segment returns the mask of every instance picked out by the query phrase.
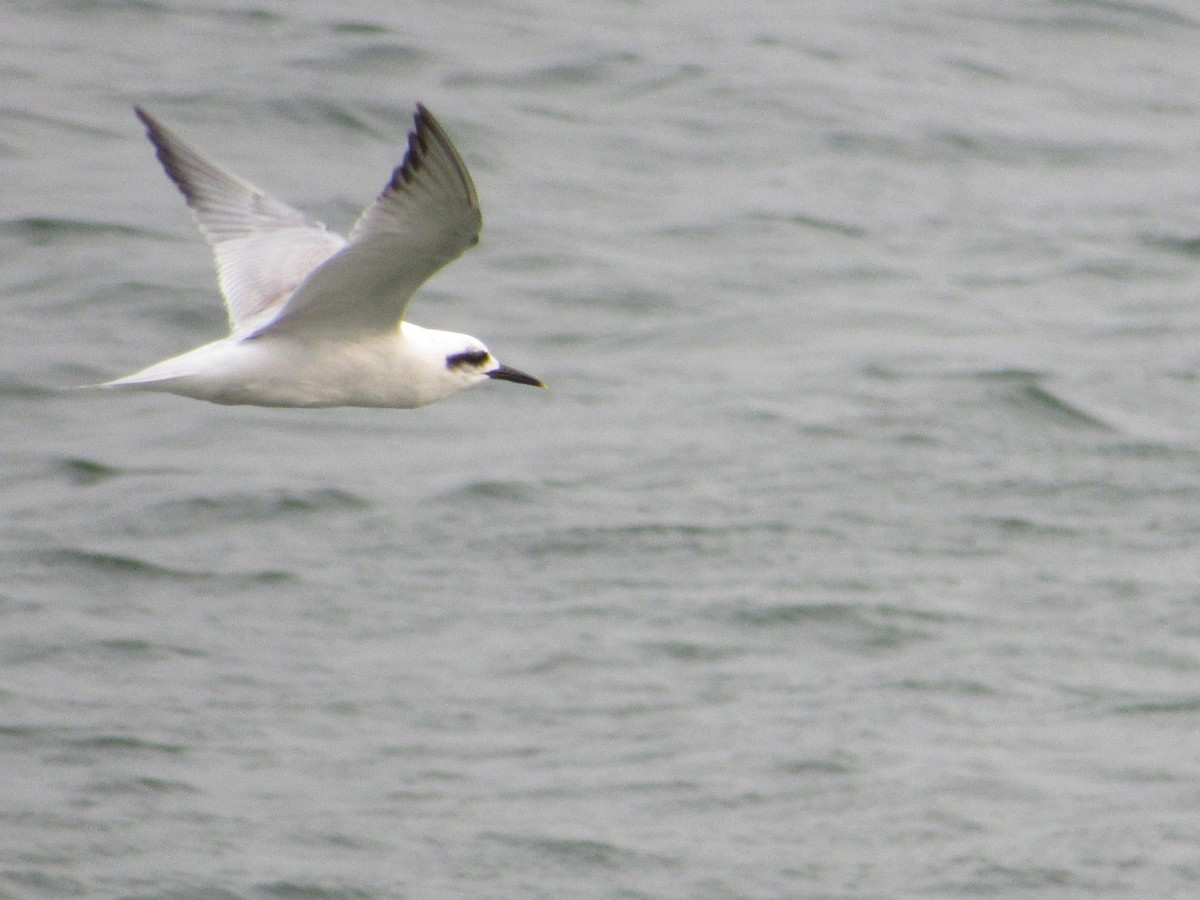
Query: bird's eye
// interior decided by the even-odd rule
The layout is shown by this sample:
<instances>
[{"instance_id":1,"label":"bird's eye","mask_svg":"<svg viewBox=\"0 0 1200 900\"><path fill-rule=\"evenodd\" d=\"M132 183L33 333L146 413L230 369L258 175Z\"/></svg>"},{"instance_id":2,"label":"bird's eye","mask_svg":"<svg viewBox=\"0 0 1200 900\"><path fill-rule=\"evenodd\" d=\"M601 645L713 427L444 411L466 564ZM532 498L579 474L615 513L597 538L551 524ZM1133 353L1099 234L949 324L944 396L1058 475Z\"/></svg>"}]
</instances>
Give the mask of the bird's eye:
<instances>
[{"instance_id":1,"label":"bird's eye","mask_svg":"<svg viewBox=\"0 0 1200 900\"><path fill-rule=\"evenodd\" d=\"M447 368L452 370L469 367L474 368L478 368L485 364L489 357L488 351L482 350L471 350L450 355L446 359Z\"/></svg>"}]
</instances>

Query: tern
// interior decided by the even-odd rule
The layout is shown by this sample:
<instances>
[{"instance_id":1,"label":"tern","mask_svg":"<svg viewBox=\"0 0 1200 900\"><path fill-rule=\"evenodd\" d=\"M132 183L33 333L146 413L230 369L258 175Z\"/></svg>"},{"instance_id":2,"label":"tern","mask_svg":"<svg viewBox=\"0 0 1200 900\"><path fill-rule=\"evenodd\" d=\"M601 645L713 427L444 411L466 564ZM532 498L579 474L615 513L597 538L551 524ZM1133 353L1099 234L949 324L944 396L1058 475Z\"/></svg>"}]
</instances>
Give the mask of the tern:
<instances>
[{"instance_id":1,"label":"tern","mask_svg":"<svg viewBox=\"0 0 1200 900\"><path fill-rule=\"evenodd\" d=\"M346 238L329 231L324 224L281 202L202 155L140 107L134 107L167 174L183 194L200 229L212 247L231 334L100 387L165 392L217 403L281 407L420 407L487 380L502 380L544 388L539 379L499 363L481 341L468 335L424 328L403 320L410 296L433 274L477 243L482 221L476 190L465 165L440 123L418 103L405 157L378 198L364 211Z\"/></svg>"}]
</instances>

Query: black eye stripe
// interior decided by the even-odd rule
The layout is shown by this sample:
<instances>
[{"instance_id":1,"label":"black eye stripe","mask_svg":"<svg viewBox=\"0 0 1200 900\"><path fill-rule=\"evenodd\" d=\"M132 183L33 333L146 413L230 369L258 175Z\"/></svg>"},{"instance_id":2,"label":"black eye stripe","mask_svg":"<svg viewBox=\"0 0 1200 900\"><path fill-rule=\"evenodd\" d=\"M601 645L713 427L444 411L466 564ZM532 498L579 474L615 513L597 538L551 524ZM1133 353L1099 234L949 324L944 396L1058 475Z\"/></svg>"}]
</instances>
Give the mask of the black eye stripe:
<instances>
[{"instance_id":1,"label":"black eye stripe","mask_svg":"<svg viewBox=\"0 0 1200 900\"><path fill-rule=\"evenodd\" d=\"M483 365L487 360L489 356L488 351L478 350L473 350L450 355L446 359L446 364L448 369L454 369L466 367L478 367Z\"/></svg>"}]
</instances>

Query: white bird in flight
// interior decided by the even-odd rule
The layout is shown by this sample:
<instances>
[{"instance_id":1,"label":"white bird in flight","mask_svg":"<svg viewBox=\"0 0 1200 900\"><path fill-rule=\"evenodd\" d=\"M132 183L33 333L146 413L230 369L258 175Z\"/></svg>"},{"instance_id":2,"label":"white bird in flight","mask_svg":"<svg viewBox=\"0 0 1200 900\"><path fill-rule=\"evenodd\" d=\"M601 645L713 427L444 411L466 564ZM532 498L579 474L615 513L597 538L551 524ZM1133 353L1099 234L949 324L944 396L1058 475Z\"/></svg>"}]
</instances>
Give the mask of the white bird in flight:
<instances>
[{"instance_id":1,"label":"white bird in flight","mask_svg":"<svg viewBox=\"0 0 1200 900\"><path fill-rule=\"evenodd\" d=\"M285 407L350 406L412 408L431 403L489 378L545 387L538 379L499 363L480 340L467 335L424 328L402 320L410 297L431 275L477 243L482 221L475 189L464 163L441 126L425 107L418 104L405 158L377 200L364 211L346 239L329 231L323 224L279 201L204 157L140 108L135 108L166 172L182 192L214 254L231 331L228 336L107 383L102 387L167 392L217 403Z\"/></svg>"}]
</instances>

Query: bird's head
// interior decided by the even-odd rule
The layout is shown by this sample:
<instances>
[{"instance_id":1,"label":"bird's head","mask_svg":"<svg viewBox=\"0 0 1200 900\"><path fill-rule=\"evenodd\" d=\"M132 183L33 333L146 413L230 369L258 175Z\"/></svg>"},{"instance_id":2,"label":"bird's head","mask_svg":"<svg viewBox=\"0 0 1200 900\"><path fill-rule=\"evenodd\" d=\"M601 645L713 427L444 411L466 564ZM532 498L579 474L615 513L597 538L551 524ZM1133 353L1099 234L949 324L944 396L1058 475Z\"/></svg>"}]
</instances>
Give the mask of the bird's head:
<instances>
[{"instance_id":1,"label":"bird's head","mask_svg":"<svg viewBox=\"0 0 1200 900\"><path fill-rule=\"evenodd\" d=\"M499 380L545 388L545 384L537 378L500 363L482 342L470 336L446 332L430 332L436 335L437 351L445 368L444 377L457 390L488 380Z\"/></svg>"}]
</instances>

